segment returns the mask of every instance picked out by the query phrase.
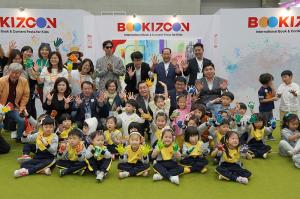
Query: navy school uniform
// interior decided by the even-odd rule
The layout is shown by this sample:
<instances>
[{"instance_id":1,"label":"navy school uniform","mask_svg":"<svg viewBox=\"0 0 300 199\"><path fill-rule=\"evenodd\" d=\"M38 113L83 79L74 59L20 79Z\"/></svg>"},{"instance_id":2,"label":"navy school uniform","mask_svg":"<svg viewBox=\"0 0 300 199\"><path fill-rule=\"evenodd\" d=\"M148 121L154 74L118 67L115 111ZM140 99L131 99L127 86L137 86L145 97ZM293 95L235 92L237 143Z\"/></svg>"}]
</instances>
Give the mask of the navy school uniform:
<instances>
[{"instance_id":1,"label":"navy school uniform","mask_svg":"<svg viewBox=\"0 0 300 199\"><path fill-rule=\"evenodd\" d=\"M55 158L57 152L58 142L58 136L53 133L49 136L45 137L44 138L42 130L38 132L31 135L24 136L21 138L22 142L27 143L31 143L35 141L36 143L34 147L32 144L25 145L23 152L24 150L35 151L35 156L34 154L33 159L27 161L21 164L21 168L25 168L28 170L29 174L38 173L39 173L45 169L45 168L49 168L54 165L56 161ZM48 145L45 146L42 142L41 139L43 139L47 141Z\"/></svg>"},{"instance_id":2,"label":"navy school uniform","mask_svg":"<svg viewBox=\"0 0 300 199\"><path fill-rule=\"evenodd\" d=\"M160 153L157 158L157 162L153 165L154 170L166 179L168 179L172 176L177 176L184 173L184 167L180 165L174 160L173 161L174 155L173 146L171 143L171 145L167 147L163 147L160 152Z\"/></svg>"},{"instance_id":3,"label":"navy school uniform","mask_svg":"<svg viewBox=\"0 0 300 199\"><path fill-rule=\"evenodd\" d=\"M138 151L133 151L131 147L131 145L129 145L125 147L125 153L119 157L120 161L118 165L118 169L121 171L125 171L129 172L130 176L138 176L142 174L144 172L149 170L150 168L150 166L148 156L146 157L143 156L142 150L142 146L141 144L137 150Z\"/></svg>"},{"instance_id":4,"label":"navy school uniform","mask_svg":"<svg viewBox=\"0 0 300 199\"><path fill-rule=\"evenodd\" d=\"M249 136L247 143L249 148L248 152L254 154L255 157L262 158L265 153L270 153L272 149L271 146L265 144L264 139L264 138L267 134L272 132L274 130L270 127L265 127L261 129L258 129L254 130L253 126L250 131Z\"/></svg>"},{"instance_id":5,"label":"navy school uniform","mask_svg":"<svg viewBox=\"0 0 300 199\"><path fill-rule=\"evenodd\" d=\"M97 175L97 171L107 173L110 169L112 161L111 154L106 147L107 146L102 146L104 147L100 147L99 146L100 150L98 153L97 149L88 147L86 151L86 155L85 155L87 160L86 162L90 172L95 173L93 174Z\"/></svg>"},{"instance_id":6,"label":"navy school uniform","mask_svg":"<svg viewBox=\"0 0 300 199\"><path fill-rule=\"evenodd\" d=\"M82 143L81 141L77 147L81 148L81 149L78 153L75 148L74 148L69 145L67 147L61 154L59 151L57 158L58 158L57 165L56 165L59 169L63 169L64 171L64 175L75 173L78 173L84 171L86 168L85 157L86 149L83 142Z\"/></svg>"},{"instance_id":7,"label":"navy school uniform","mask_svg":"<svg viewBox=\"0 0 300 199\"><path fill-rule=\"evenodd\" d=\"M208 144L206 147L205 145L202 141L198 141L196 145L191 145L190 143L186 142L184 143L182 151L184 158L180 162L182 165L188 168L189 168L190 172L201 172L205 167L208 163L208 162L204 155L209 153ZM191 147L195 147L191 150L190 152Z\"/></svg>"},{"instance_id":8,"label":"navy school uniform","mask_svg":"<svg viewBox=\"0 0 300 199\"><path fill-rule=\"evenodd\" d=\"M240 158L240 151L239 147L238 149L228 149L228 152L230 156L229 158L224 151L222 154L221 159L219 165L218 167L217 165L216 172L220 175L221 175L226 178L225 179L233 181L236 181L238 177L244 177L248 178L252 175L251 172L243 168L242 169L242 164Z\"/></svg>"}]
</instances>

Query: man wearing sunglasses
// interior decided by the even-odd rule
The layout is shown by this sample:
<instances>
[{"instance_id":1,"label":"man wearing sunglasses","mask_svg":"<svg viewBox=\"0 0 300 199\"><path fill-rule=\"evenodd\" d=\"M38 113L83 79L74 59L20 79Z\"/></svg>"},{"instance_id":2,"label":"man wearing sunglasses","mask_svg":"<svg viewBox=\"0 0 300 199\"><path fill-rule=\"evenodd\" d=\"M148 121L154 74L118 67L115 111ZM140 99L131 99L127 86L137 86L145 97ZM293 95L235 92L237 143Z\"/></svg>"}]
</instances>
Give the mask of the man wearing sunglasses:
<instances>
[{"instance_id":1,"label":"man wearing sunglasses","mask_svg":"<svg viewBox=\"0 0 300 199\"><path fill-rule=\"evenodd\" d=\"M105 85L108 80L117 80L118 84L118 91L122 90L119 78L119 77L124 75L125 73L125 68L121 59L113 54L113 45L112 41L108 40L103 42L103 49L106 55L97 60L96 65L96 76L100 78L98 90L99 88L99 91L105 91Z\"/></svg>"}]
</instances>

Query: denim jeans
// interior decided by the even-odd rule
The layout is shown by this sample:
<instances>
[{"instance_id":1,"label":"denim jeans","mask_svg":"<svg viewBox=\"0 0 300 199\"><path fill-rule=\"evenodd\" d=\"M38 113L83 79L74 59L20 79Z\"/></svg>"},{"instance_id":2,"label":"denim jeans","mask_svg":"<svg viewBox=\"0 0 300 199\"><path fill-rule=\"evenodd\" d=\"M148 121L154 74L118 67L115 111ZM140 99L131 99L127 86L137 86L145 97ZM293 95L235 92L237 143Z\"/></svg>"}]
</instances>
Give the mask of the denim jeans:
<instances>
[{"instance_id":1,"label":"denim jeans","mask_svg":"<svg viewBox=\"0 0 300 199\"><path fill-rule=\"evenodd\" d=\"M25 119L21 117L20 116L19 112L15 110L14 110L7 112L5 116L5 117L9 117L10 118L16 122L18 126L17 131L17 139L20 139L21 138L25 128Z\"/></svg>"}]
</instances>

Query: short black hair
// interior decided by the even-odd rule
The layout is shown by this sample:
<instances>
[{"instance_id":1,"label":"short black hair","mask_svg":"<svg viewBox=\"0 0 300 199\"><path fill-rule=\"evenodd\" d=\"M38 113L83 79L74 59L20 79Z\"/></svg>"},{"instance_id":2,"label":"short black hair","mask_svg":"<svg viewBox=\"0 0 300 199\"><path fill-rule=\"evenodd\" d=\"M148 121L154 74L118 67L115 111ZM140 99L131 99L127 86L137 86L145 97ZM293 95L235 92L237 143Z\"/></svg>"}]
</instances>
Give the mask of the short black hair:
<instances>
[{"instance_id":1,"label":"short black hair","mask_svg":"<svg viewBox=\"0 0 300 199\"><path fill-rule=\"evenodd\" d=\"M135 130L136 128L138 132L143 136L144 136L144 133L143 133L141 124L136 122L131 122L128 127L128 131L130 135L130 130L135 128Z\"/></svg>"},{"instance_id":2,"label":"short black hair","mask_svg":"<svg viewBox=\"0 0 300 199\"><path fill-rule=\"evenodd\" d=\"M158 111L156 114L155 119L156 121L158 117L165 117L166 122L168 119L168 117L165 112L161 111Z\"/></svg>"},{"instance_id":3,"label":"short black hair","mask_svg":"<svg viewBox=\"0 0 300 199\"><path fill-rule=\"evenodd\" d=\"M154 102L156 103L158 99L160 99L165 100L165 96L161 94L156 94L154 97Z\"/></svg>"},{"instance_id":4,"label":"short black hair","mask_svg":"<svg viewBox=\"0 0 300 199\"><path fill-rule=\"evenodd\" d=\"M61 115L59 119L59 123L62 124L63 122L63 121L67 120L71 120L71 115L69 113L65 113Z\"/></svg>"},{"instance_id":5,"label":"short black hair","mask_svg":"<svg viewBox=\"0 0 300 199\"><path fill-rule=\"evenodd\" d=\"M259 78L259 82L264 85L265 85L274 80L274 77L269 73L264 73L260 75Z\"/></svg>"},{"instance_id":6,"label":"short black hair","mask_svg":"<svg viewBox=\"0 0 300 199\"><path fill-rule=\"evenodd\" d=\"M166 47L162 49L161 53L163 54L164 50L169 50L170 54L172 53L171 49Z\"/></svg>"},{"instance_id":7,"label":"short black hair","mask_svg":"<svg viewBox=\"0 0 300 199\"><path fill-rule=\"evenodd\" d=\"M197 131L197 127L192 126L188 126L185 130L185 134L184 136L185 142L189 142L189 138L193 136L194 136L198 135L196 136L200 137L199 134L198 129Z\"/></svg>"},{"instance_id":8,"label":"short black hair","mask_svg":"<svg viewBox=\"0 0 300 199\"><path fill-rule=\"evenodd\" d=\"M230 119L223 118L222 122L218 125L220 126L225 125L227 125L225 124L230 125Z\"/></svg>"},{"instance_id":9,"label":"short black hair","mask_svg":"<svg viewBox=\"0 0 300 199\"><path fill-rule=\"evenodd\" d=\"M28 50L30 50L33 54L33 50L31 46L24 46L23 48L22 46L21 52L22 56L24 52Z\"/></svg>"},{"instance_id":10,"label":"short black hair","mask_svg":"<svg viewBox=\"0 0 300 199\"><path fill-rule=\"evenodd\" d=\"M117 118L114 116L110 116L106 118L106 122L110 119L112 119L115 123L117 126Z\"/></svg>"},{"instance_id":11,"label":"short black hair","mask_svg":"<svg viewBox=\"0 0 300 199\"><path fill-rule=\"evenodd\" d=\"M233 102L234 98L234 94L228 91L223 93L222 93L221 97L224 96L229 97Z\"/></svg>"},{"instance_id":12,"label":"short black hair","mask_svg":"<svg viewBox=\"0 0 300 199\"><path fill-rule=\"evenodd\" d=\"M97 135L102 136L103 136L105 140L105 136L103 132L104 131L94 131L96 132L92 132L89 136L90 140L92 141Z\"/></svg>"},{"instance_id":13,"label":"short black hair","mask_svg":"<svg viewBox=\"0 0 300 199\"><path fill-rule=\"evenodd\" d=\"M42 121L42 125L55 125L55 123L54 119L53 119L48 115L46 115Z\"/></svg>"},{"instance_id":14,"label":"short black hair","mask_svg":"<svg viewBox=\"0 0 300 199\"><path fill-rule=\"evenodd\" d=\"M146 85L146 81L145 80L141 80L143 81L138 82L137 87L139 88L140 85L145 83Z\"/></svg>"},{"instance_id":15,"label":"short black hair","mask_svg":"<svg viewBox=\"0 0 300 199\"><path fill-rule=\"evenodd\" d=\"M136 100L132 99L130 99L126 101L125 104L129 104L135 108L137 109L138 108L138 104L137 104Z\"/></svg>"},{"instance_id":16,"label":"short black hair","mask_svg":"<svg viewBox=\"0 0 300 199\"><path fill-rule=\"evenodd\" d=\"M83 134L81 130L78 128L74 128L69 132L68 137L75 136L81 139L82 139Z\"/></svg>"},{"instance_id":17,"label":"short black hair","mask_svg":"<svg viewBox=\"0 0 300 199\"><path fill-rule=\"evenodd\" d=\"M292 71L288 70L284 70L281 74L281 77L286 75L290 76L294 76L293 75Z\"/></svg>"},{"instance_id":18,"label":"short black hair","mask_svg":"<svg viewBox=\"0 0 300 199\"><path fill-rule=\"evenodd\" d=\"M177 76L175 79L175 83L178 82L184 82L182 83L187 84L186 78L185 78L182 76Z\"/></svg>"},{"instance_id":19,"label":"short black hair","mask_svg":"<svg viewBox=\"0 0 300 199\"><path fill-rule=\"evenodd\" d=\"M105 48L107 44L111 44L113 48L113 42L111 40L107 40L105 41L104 41L102 45L103 47L104 48Z\"/></svg>"},{"instance_id":20,"label":"short black hair","mask_svg":"<svg viewBox=\"0 0 300 199\"><path fill-rule=\"evenodd\" d=\"M140 51L136 51L132 53L131 56L131 60L134 61L134 59L139 59L137 60L143 59L143 55Z\"/></svg>"},{"instance_id":21,"label":"short black hair","mask_svg":"<svg viewBox=\"0 0 300 199\"><path fill-rule=\"evenodd\" d=\"M240 109L247 110L247 107L245 103L241 102L238 103L240 107Z\"/></svg>"},{"instance_id":22,"label":"short black hair","mask_svg":"<svg viewBox=\"0 0 300 199\"><path fill-rule=\"evenodd\" d=\"M201 111L203 115L206 113L206 107L203 105L199 103L196 103L192 105L191 110L192 111L197 110Z\"/></svg>"},{"instance_id":23,"label":"short black hair","mask_svg":"<svg viewBox=\"0 0 300 199\"><path fill-rule=\"evenodd\" d=\"M210 61L206 63L203 63L202 73L203 71L204 73L204 69L207 67L212 66L215 70L215 68L214 64Z\"/></svg>"},{"instance_id":24,"label":"short black hair","mask_svg":"<svg viewBox=\"0 0 300 199\"><path fill-rule=\"evenodd\" d=\"M193 49L197 48L195 47L201 47L204 51L204 47L202 43L197 43L193 45Z\"/></svg>"},{"instance_id":25,"label":"short black hair","mask_svg":"<svg viewBox=\"0 0 300 199\"><path fill-rule=\"evenodd\" d=\"M84 84L87 84L93 87L91 88L94 88L94 86L92 82L88 81L85 81L81 83L81 89L82 89Z\"/></svg>"}]
</instances>

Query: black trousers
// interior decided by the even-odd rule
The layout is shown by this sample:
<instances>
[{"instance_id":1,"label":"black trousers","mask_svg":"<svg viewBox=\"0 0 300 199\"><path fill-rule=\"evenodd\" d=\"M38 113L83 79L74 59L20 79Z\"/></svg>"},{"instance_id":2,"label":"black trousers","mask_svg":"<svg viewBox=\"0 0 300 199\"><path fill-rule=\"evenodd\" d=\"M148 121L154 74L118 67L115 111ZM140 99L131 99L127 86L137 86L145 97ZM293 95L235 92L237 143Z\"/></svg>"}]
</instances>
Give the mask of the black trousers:
<instances>
[{"instance_id":1,"label":"black trousers","mask_svg":"<svg viewBox=\"0 0 300 199\"><path fill-rule=\"evenodd\" d=\"M180 165L176 162L172 160L164 160L160 161L157 161L157 163L153 165L154 170L160 174L166 179L168 179L172 176L176 176L182 174L184 171L184 167Z\"/></svg>"},{"instance_id":2,"label":"black trousers","mask_svg":"<svg viewBox=\"0 0 300 199\"><path fill-rule=\"evenodd\" d=\"M140 161L136 162L138 163L119 163L118 165L118 169L122 171L126 171L130 173L130 176L136 176L150 168L150 165L149 164L145 164Z\"/></svg>"},{"instance_id":3,"label":"black trousers","mask_svg":"<svg viewBox=\"0 0 300 199\"><path fill-rule=\"evenodd\" d=\"M180 162L182 165L190 167L190 171L193 172L200 172L208 163L208 162L205 158L197 157L187 157L185 158Z\"/></svg>"},{"instance_id":4,"label":"black trousers","mask_svg":"<svg viewBox=\"0 0 300 199\"><path fill-rule=\"evenodd\" d=\"M9 153L10 150L10 146L0 134L0 154L4 154Z\"/></svg>"},{"instance_id":5,"label":"black trousers","mask_svg":"<svg viewBox=\"0 0 300 199\"><path fill-rule=\"evenodd\" d=\"M95 174L98 172L96 171L101 171L105 173L107 173L109 171L112 161L112 159L110 158L108 159L104 158L100 160L96 160L93 156L92 158L88 159L88 161L93 170L92 172Z\"/></svg>"},{"instance_id":6,"label":"black trousers","mask_svg":"<svg viewBox=\"0 0 300 199\"><path fill-rule=\"evenodd\" d=\"M236 181L237 178L241 176L241 177L245 177L248 178L252 175L250 171L247 170L242 168L240 165L235 163L231 163L223 162L216 168L216 172L221 175L229 179L229 180Z\"/></svg>"},{"instance_id":7,"label":"black trousers","mask_svg":"<svg viewBox=\"0 0 300 199\"><path fill-rule=\"evenodd\" d=\"M271 146L267 145L264 144L262 140L258 141L254 138L252 139L248 142L249 152L251 152L256 156L254 157L262 158L265 153L269 153L271 150L272 149Z\"/></svg>"},{"instance_id":8,"label":"black trousers","mask_svg":"<svg viewBox=\"0 0 300 199\"><path fill-rule=\"evenodd\" d=\"M25 168L28 169L29 173L30 174L37 173L42 170L48 167L50 167L55 164L55 160L54 158L48 159L35 159L35 158L21 164L21 168Z\"/></svg>"},{"instance_id":9,"label":"black trousers","mask_svg":"<svg viewBox=\"0 0 300 199\"><path fill-rule=\"evenodd\" d=\"M86 168L85 162L65 160L61 160L57 161L57 167L62 169L66 169L65 174L68 174L75 173L80 170Z\"/></svg>"},{"instance_id":10,"label":"black trousers","mask_svg":"<svg viewBox=\"0 0 300 199\"><path fill-rule=\"evenodd\" d=\"M23 155L29 155L31 153L35 153L36 151L36 145L34 144L25 144L23 147Z\"/></svg>"}]
</instances>

